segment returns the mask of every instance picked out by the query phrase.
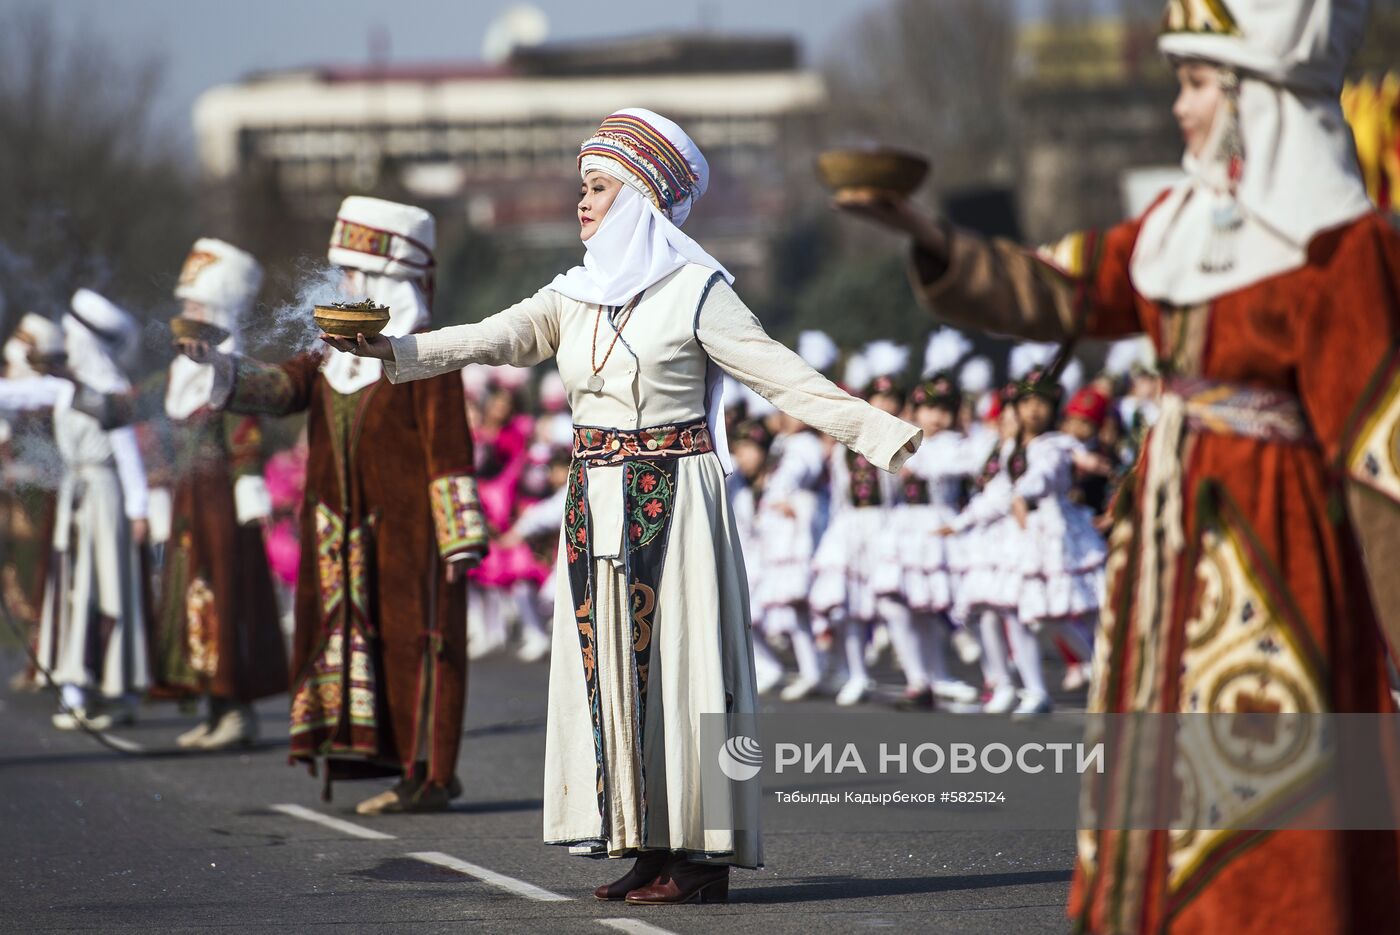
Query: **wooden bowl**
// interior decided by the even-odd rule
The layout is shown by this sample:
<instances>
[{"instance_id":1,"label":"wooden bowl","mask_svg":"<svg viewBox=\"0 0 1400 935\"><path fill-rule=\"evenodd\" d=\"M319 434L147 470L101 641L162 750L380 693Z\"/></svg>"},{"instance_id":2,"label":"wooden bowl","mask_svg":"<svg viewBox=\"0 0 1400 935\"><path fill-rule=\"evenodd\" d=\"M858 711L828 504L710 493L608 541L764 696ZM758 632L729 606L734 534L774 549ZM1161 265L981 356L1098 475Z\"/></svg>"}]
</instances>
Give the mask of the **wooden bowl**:
<instances>
[{"instance_id":1,"label":"wooden bowl","mask_svg":"<svg viewBox=\"0 0 1400 935\"><path fill-rule=\"evenodd\" d=\"M229 334L226 330L210 323L178 315L170 320L170 329L176 341L201 341L213 346L218 345L228 338Z\"/></svg>"},{"instance_id":2,"label":"wooden bowl","mask_svg":"<svg viewBox=\"0 0 1400 935\"><path fill-rule=\"evenodd\" d=\"M390 309L385 306L378 306L367 300L363 303L352 304L338 303L314 306L314 321L326 334L353 340L359 332L369 338L377 336L387 325L390 319Z\"/></svg>"},{"instance_id":3,"label":"wooden bowl","mask_svg":"<svg viewBox=\"0 0 1400 935\"><path fill-rule=\"evenodd\" d=\"M824 184L836 192L853 192L893 195L903 199L913 193L925 179L929 169L929 161L921 155L889 148L868 148L823 151L817 158L817 171Z\"/></svg>"}]
</instances>

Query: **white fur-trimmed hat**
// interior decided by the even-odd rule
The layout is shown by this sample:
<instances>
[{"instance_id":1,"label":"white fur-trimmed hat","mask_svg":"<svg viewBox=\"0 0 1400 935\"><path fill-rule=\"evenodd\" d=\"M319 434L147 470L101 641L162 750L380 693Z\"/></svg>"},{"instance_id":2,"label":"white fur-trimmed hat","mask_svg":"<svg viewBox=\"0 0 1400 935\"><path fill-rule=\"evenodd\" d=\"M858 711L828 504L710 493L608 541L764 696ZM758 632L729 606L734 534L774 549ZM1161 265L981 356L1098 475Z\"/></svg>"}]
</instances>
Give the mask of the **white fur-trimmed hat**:
<instances>
[{"instance_id":1,"label":"white fur-trimmed hat","mask_svg":"<svg viewBox=\"0 0 1400 935\"><path fill-rule=\"evenodd\" d=\"M349 196L341 204L331 236L327 259L335 265L400 279L420 279L432 275L435 265L435 221L430 213L419 207L363 196Z\"/></svg>"},{"instance_id":2,"label":"white fur-trimmed hat","mask_svg":"<svg viewBox=\"0 0 1400 935\"><path fill-rule=\"evenodd\" d=\"M200 238L195 242L183 265L174 294L178 298L203 304L209 310L211 323L232 331L240 319L251 309L263 279L263 268L251 254L224 241L212 238Z\"/></svg>"}]
</instances>

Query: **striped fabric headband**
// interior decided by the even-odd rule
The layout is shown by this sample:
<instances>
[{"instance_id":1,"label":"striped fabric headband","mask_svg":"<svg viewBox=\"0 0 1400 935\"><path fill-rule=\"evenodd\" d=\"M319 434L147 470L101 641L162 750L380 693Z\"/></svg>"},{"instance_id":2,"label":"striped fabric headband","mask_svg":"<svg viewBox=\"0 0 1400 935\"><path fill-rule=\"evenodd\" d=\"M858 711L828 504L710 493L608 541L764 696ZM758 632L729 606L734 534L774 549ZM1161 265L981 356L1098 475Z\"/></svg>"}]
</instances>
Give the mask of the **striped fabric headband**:
<instances>
[{"instance_id":1,"label":"striped fabric headband","mask_svg":"<svg viewBox=\"0 0 1400 935\"><path fill-rule=\"evenodd\" d=\"M584 142L580 151L579 162L581 167L584 158L593 155L614 159L633 171L646 186L658 208L668 212L673 206L691 196L698 180L686 160L672 142L646 122L630 115L614 114L603 121L596 134Z\"/></svg>"},{"instance_id":2,"label":"striped fabric headband","mask_svg":"<svg viewBox=\"0 0 1400 935\"><path fill-rule=\"evenodd\" d=\"M431 250L423 243L404 234L337 217L330 241L330 247L386 258L416 269L429 270L435 266L435 259ZM415 259L408 256L397 256L394 250L394 242L396 238L419 252L424 259Z\"/></svg>"}]
</instances>

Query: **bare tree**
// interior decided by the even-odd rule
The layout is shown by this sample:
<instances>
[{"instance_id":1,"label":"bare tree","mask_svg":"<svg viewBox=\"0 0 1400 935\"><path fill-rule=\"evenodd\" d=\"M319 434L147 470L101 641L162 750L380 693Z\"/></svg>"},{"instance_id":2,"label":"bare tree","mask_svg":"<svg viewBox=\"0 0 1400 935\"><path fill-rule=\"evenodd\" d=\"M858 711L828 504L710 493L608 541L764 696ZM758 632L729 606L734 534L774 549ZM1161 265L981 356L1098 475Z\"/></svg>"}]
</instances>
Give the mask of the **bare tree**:
<instances>
[{"instance_id":1,"label":"bare tree","mask_svg":"<svg viewBox=\"0 0 1400 935\"><path fill-rule=\"evenodd\" d=\"M832 97L833 141L871 140L928 153L934 163L934 186L943 189L1007 180L1014 174L1015 132L1015 64L1016 16L1012 0L893 0L860 18L825 67Z\"/></svg>"},{"instance_id":2,"label":"bare tree","mask_svg":"<svg viewBox=\"0 0 1400 935\"><path fill-rule=\"evenodd\" d=\"M161 63L153 57L131 59L86 32L60 30L48 8L36 6L0 14L0 164L0 284L7 296L11 322L26 308L51 316L64 307L74 287L85 285L104 290L140 309L149 303L168 302L170 289L193 230L191 191L177 145L156 126L152 104L161 79Z\"/></svg>"}]
</instances>

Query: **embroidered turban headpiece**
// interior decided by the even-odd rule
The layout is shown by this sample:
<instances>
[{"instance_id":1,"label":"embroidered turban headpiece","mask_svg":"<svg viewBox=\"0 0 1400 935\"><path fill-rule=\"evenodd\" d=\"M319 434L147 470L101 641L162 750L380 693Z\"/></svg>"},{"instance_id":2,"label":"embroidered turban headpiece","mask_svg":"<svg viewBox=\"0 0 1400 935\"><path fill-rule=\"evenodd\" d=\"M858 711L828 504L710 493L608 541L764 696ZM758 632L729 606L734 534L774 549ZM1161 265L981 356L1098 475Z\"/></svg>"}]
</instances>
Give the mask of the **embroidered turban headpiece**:
<instances>
[{"instance_id":1,"label":"embroidered turban headpiece","mask_svg":"<svg viewBox=\"0 0 1400 935\"><path fill-rule=\"evenodd\" d=\"M595 134L581 144L579 166L581 176L595 169L602 170L637 190L678 226L687 218L695 201L703 195L708 185L709 168L704 156L685 132L674 122L650 111L635 108L619 111L606 118Z\"/></svg>"}]
</instances>

